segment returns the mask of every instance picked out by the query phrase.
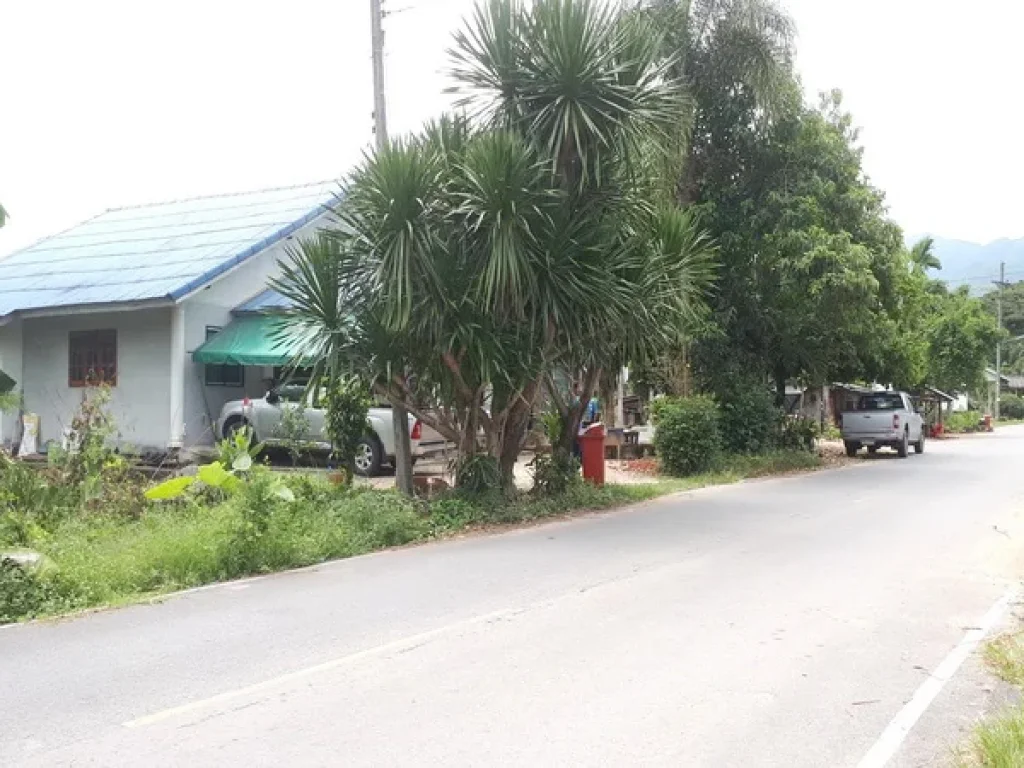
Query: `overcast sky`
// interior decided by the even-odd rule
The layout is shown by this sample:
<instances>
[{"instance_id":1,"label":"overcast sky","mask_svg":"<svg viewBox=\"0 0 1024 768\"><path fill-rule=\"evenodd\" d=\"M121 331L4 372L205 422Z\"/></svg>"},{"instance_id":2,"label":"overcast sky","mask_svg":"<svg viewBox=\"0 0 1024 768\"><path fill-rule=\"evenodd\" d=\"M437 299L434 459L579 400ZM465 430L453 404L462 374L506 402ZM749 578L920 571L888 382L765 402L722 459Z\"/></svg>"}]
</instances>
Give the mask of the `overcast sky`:
<instances>
[{"instance_id":1,"label":"overcast sky","mask_svg":"<svg viewBox=\"0 0 1024 768\"><path fill-rule=\"evenodd\" d=\"M254 3L250 0L89 0L0 0L0 199L12 217L0 234L0 256L111 207L334 178L351 168L371 141L371 78L369 54L369 0L291 0L287 3ZM868 174L887 193L892 216L908 231L981 241L1024 236L1021 88L1023 75L1018 36L1024 25L1024 3L1015 0L784 0L799 28L799 69L808 92L840 87L862 131ZM387 0L389 118L393 132L410 131L443 108L445 48L472 0Z\"/></svg>"}]
</instances>

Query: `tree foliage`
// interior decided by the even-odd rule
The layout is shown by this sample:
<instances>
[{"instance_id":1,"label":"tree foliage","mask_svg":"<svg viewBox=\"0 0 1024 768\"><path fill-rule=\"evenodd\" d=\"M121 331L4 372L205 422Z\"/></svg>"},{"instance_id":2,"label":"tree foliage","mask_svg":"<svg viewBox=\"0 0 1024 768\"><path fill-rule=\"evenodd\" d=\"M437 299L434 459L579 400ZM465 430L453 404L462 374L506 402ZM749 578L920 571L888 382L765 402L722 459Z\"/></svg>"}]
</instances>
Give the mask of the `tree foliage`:
<instances>
[{"instance_id":1,"label":"tree foliage","mask_svg":"<svg viewBox=\"0 0 1024 768\"><path fill-rule=\"evenodd\" d=\"M970 296L966 287L938 298L935 307L927 325L927 334L929 365L928 379L931 384L946 392L964 393L974 391L981 386L984 368L993 355L996 343L1001 335L994 319L986 313L981 302Z\"/></svg>"},{"instance_id":2,"label":"tree foliage","mask_svg":"<svg viewBox=\"0 0 1024 768\"><path fill-rule=\"evenodd\" d=\"M716 389L740 370L758 372L774 381L780 397L787 379L816 384L839 378L872 378L883 381L912 377L899 326L902 280L909 274L899 228L886 218L883 197L865 179L851 119L842 109L839 93L824 95L818 108L798 107L763 128L751 122L744 132L734 126L720 126L733 134L735 153L721 157L722 169L710 167L713 183L703 184L698 203L706 212L704 220L720 244L723 266L716 304L717 331L701 345L697 355L707 382Z\"/></svg>"},{"instance_id":3,"label":"tree foliage","mask_svg":"<svg viewBox=\"0 0 1024 768\"><path fill-rule=\"evenodd\" d=\"M451 56L459 103L471 117L448 117L366 159L347 183L338 229L298 248L277 287L298 305L289 316L314 357L334 354L360 360L379 393L410 410L458 445L464 461L480 450L497 460L507 484L541 388L557 370L577 373L594 384L603 370L654 352L674 338L697 312L710 275L710 246L691 213L678 209L642 171L682 111L683 93L658 49L658 35L647 20L588 0L540 0L529 6L517 0L493 0L479 6L465 30L456 36ZM567 435L574 435L583 407L566 407Z\"/></svg>"}]
</instances>

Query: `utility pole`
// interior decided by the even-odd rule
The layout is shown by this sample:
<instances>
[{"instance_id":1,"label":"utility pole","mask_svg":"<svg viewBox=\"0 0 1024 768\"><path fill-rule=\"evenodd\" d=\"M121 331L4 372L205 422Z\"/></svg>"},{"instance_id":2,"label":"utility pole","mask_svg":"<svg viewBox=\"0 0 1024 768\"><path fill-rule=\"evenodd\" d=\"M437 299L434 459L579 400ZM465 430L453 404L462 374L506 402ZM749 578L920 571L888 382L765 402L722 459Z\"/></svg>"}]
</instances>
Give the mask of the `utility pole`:
<instances>
[{"instance_id":1,"label":"utility pole","mask_svg":"<svg viewBox=\"0 0 1024 768\"><path fill-rule=\"evenodd\" d=\"M375 142L377 150L381 151L387 147L388 141L384 68L384 41L382 0L370 0L371 12L373 90L374 112L373 110ZM395 467L396 488L402 493L408 496L413 495L412 459L408 411L392 402L393 431L395 444Z\"/></svg>"},{"instance_id":2,"label":"utility pole","mask_svg":"<svg viewBox=\"0 0 1024 768\"><path fill-rule=\"evenodd\" d=\"M377 150L382 150L387 144L388 139L384 72L384 40L382 0L370 0L371 10L373 88L374 92L374 130Z\"/></svg>"},{"instance_id":3,"label":"utility pole","mask_svg":"<svg viewBox=\"0 0 1024 768\"><path fill-rule=\"evenodd\" d=\"M996 345L996 365L995 400L993 408L994 419L998 421L1000 417L1001 375L1001 348L1002 344L1001 339L998 339ZM997 295L996 299L997 307L997 325L1001 335L1003 327L1002 314L1002 299L1005 282L1005 262L1000 262L1000 278L997 284Z\"/></svg>"}]
</instances>

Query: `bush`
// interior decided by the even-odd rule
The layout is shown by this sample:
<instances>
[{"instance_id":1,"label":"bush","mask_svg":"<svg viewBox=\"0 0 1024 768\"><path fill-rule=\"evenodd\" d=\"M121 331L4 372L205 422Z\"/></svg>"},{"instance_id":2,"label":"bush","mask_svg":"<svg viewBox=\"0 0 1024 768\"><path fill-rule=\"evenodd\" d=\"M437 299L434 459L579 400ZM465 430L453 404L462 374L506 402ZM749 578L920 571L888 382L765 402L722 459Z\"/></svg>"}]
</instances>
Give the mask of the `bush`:
<instances>
[{"instance_id":1,"label":"bush","mask_svg":"<svg viewBox=\"0 0 1024 768\"><path fill-rule=\"evenodd\" d=\"M351 482L354 472L354 459L359 441L371 430L367 417L371 401L365 386L356 376L335 376L328 381L326 388L326 430L332 446L332 453L346 477L346 482Z\"/></svg>"},{"instance_id":2,"label":"bush","mask_svg":"<svg viewBox=\"0 0 1024 768\"><path fill-rule=\"evenodd\" d=\"M949 414L944 423L944 428L946 432L955 433L966 433L980 431L979 423L982 415L977 411L959 411Z\"/></svg>"},{"instance_id":3,"label":"bush","mask_svg":"<svg viewBox=\"0 0 1024 768\"><path fill-rule=\"evenodd\" d=\"M819 434L819 426L817 421L801 417L784 417L780 420L776 443L778 448L788 451L813 451L815 440Z\"/></svg>"},{"instance_id":4,"label":"bush","mask_svg":"<svg viewBox=\"0 0 1024 768\"><path fill-rule=\"evenodd\" d=\"M579 472L580 468L578 460L573 456L563 451L557 450L550 454L537 454L531 464L534 484L533 489L534 493L543 496L552 496L565 493L573 484L581 481Z\"/></svg>"},{"instance_id":5,"label":"bush","mask_svg":"<svg viewBox=\"0 0 1024 768\"><path fill-rule=\"evenodd\" d=\"M722 439L719 424L719 411L713 399L703 396L686 398L668 399L658 404L656 419L655 446L663 469L670 474L683 476L707 471L714 467L722 453Z\"/></svg>"},{"instance_id":6,"label":"bush","mask_svg":"<svg viewBox=\"0 0 1024 768\"><path fill-rule=\"evenodd\" d=\"M459 491L473 495L477 495L490 492L501 488L502 480L500 467L497 459L487 454L476 454L457 460L454 473L455 485Z\"/></svg>"},{"instance_id":7,"label":"bush","mask_svg":"<svg viewBox=\"0 0 1024 768\"><path fill-rule=\"evenodd\" d=\"M430 522L434 533L436 534L459 530L468 526L485 521L486 516L485 511L481 506L466 499L453 495L446 495L429 503L429 512Z\"/></svg>"},{"instance_id":8,"label":"bush","mask_svg":"<svg viewBox=\"0 0 1024 768\"><path fill-rule=\"evenodd\" d=\"M1024 420L1024 397L1016 395L1008 395L1000 398L1000 415L1001 419Z\"/></svg>"},{"instance_id":9,"label":"bush","mask_svg":"<svg viewBox=\"0 0 1024 768\"><path fill-rule=\"evenodd\" d=\"M23 567L13 560L0 558L0 624L11 622L26 616L37 615L46 604L47 592L46 588L33 569Z\"/></svg>"},{"instance_id":10,"label":"bush","mask_svg":"<svg viewBox=\"0 0 1024 768\"><path fill-rule=\"evenodd\" d=\"M336 521L348 532L350 539L350 554L364 553L378 549L403 545L422 537L427 531L426 522L418 513L412 500L394 491L387 492L364 490L353 494L347 499L337 505L333 511Z\"/></svg>"},{"instance_id":11,"label":"bush","mask_svg":"<svg viewBox=\"0 0 1024 768\"><path fill-rule=\"evenodd\" d=\"M739 386L720 398L720 428L724 447L727 452L738 454L760 454L772 449L776 445L779 434L779 425L783 415L781 411L775 404L773 395L766 388L755 386Z\"/></svg>"}]
</instances>

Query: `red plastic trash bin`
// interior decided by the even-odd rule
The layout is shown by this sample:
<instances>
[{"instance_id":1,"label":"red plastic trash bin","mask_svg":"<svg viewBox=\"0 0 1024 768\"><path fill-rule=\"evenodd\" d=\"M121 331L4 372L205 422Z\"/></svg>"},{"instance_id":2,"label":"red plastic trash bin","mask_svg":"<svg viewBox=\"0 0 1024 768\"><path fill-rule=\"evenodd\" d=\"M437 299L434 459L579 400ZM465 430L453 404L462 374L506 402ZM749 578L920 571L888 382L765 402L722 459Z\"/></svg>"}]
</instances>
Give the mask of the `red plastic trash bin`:
<instances>
[{"instance_id":1,"label":"red plastic trash bin","mask_svg":"<svg viewBox=\"0 0 1024 768\"><path fill-rule=\"evenodd\" d=\"M605 468L604 445L606 432L603 424L597 423L589 427L578 437L582 458L582 470L584 479L589 481L598 486L604 485L605 479Z\"/></svg>"}]
</instances>

